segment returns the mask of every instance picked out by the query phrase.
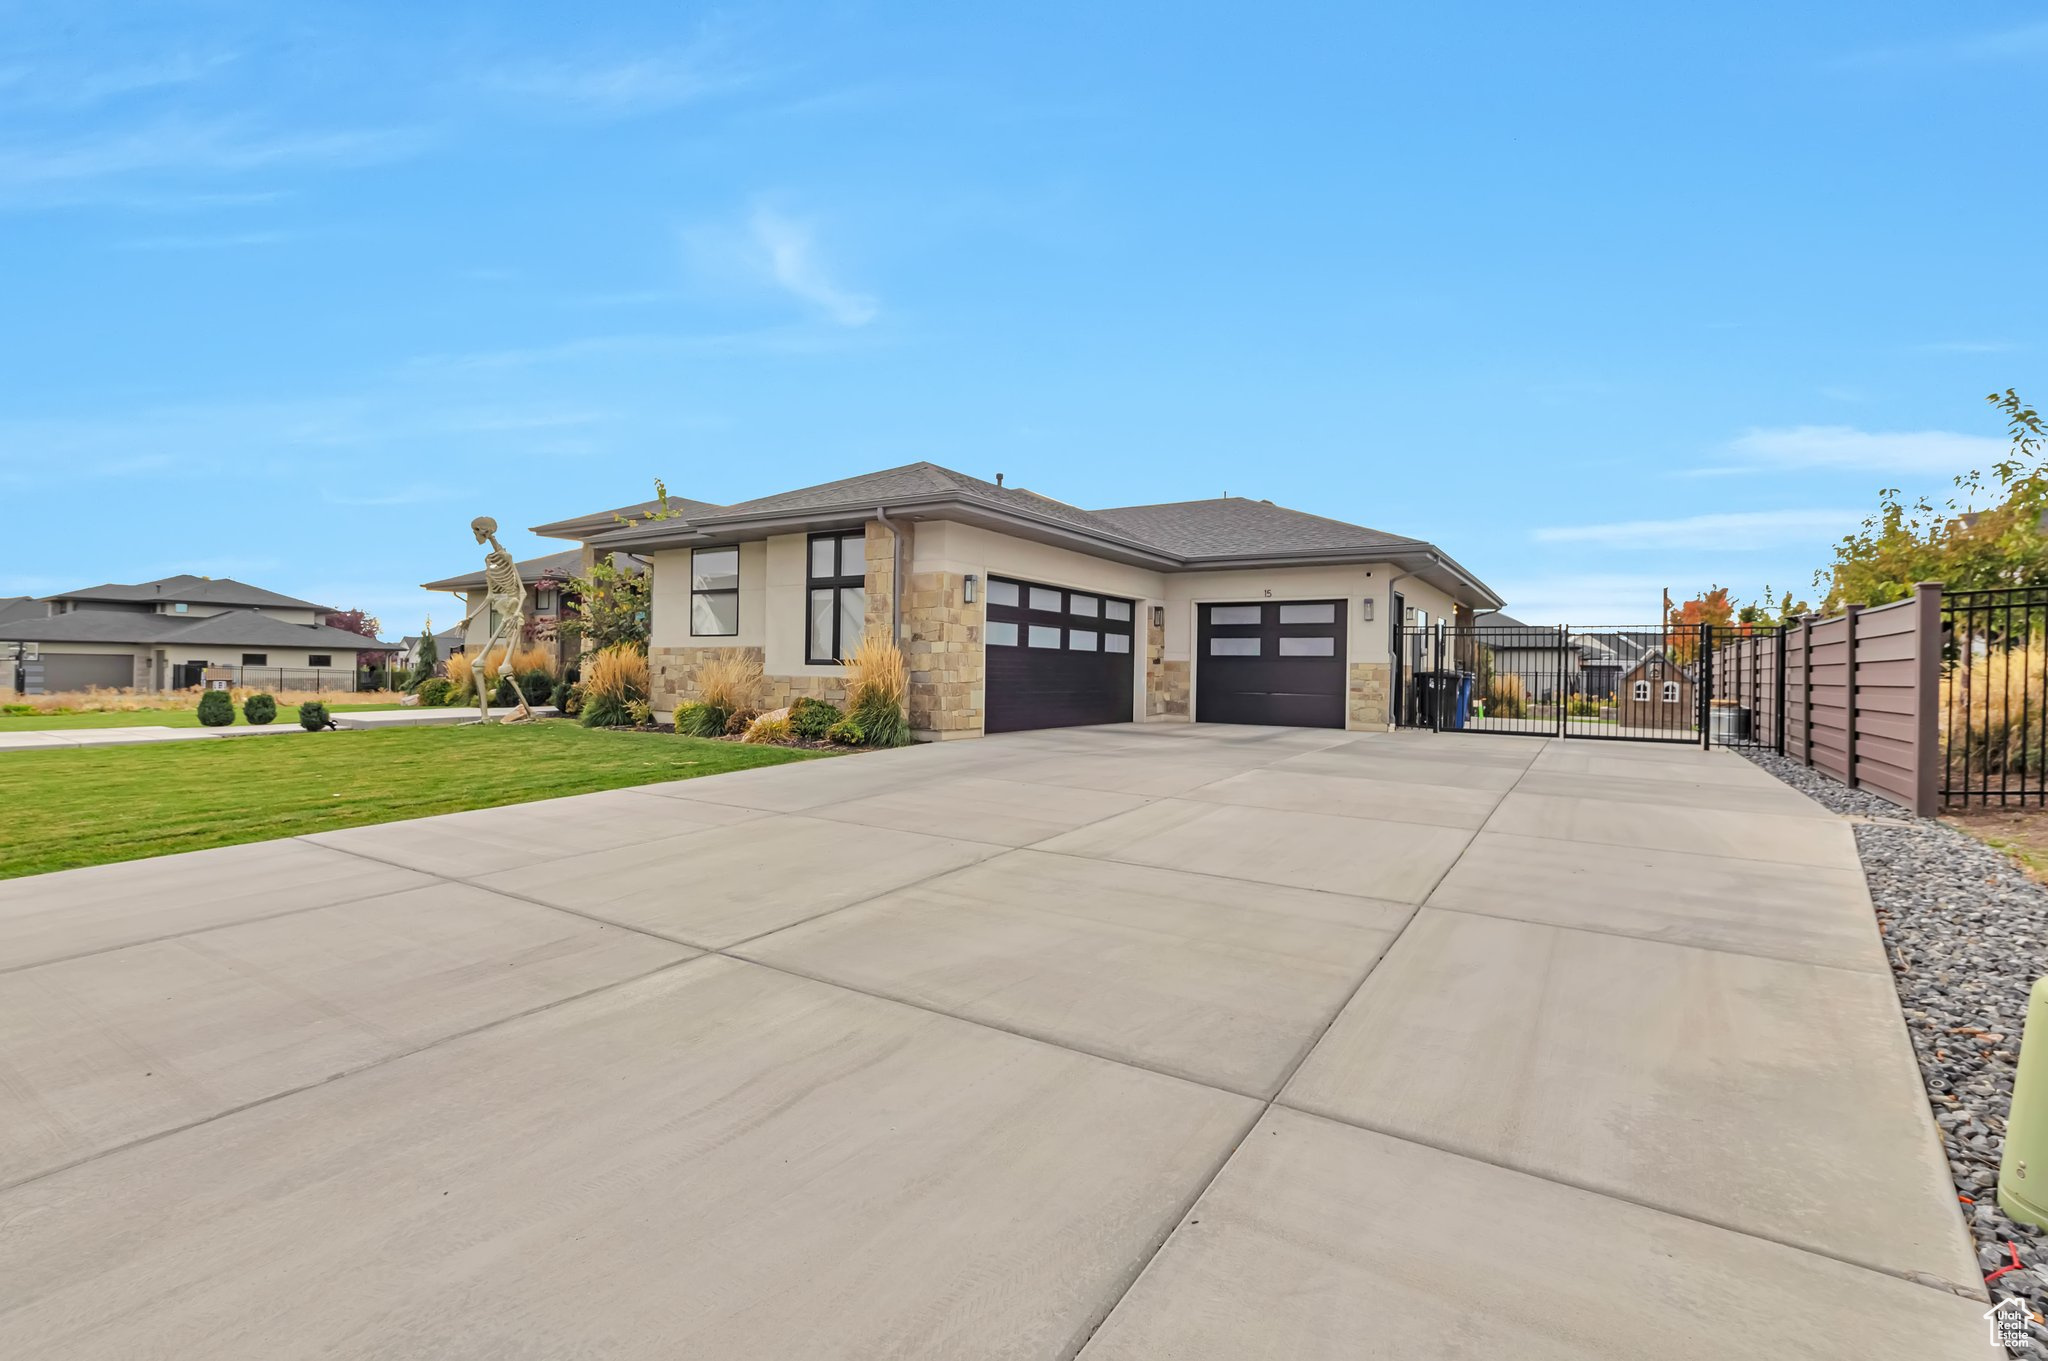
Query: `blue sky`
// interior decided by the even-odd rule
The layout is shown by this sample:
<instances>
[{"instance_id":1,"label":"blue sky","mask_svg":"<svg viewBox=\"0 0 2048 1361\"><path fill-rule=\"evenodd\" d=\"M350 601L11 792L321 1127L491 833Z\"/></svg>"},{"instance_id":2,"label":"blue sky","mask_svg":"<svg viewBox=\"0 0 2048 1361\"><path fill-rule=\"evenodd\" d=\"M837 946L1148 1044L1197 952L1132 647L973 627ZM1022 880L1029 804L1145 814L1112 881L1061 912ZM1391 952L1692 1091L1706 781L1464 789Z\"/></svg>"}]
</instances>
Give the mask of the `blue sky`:
<instances>
[{"instance_id":1,"label":"blue sky","mask_svg":"<svg viewBox=\"0 0 2048 1361\"><path fill-rule=\"evenodd\" d=\"M230 576L382 615L389 636L454 611L415 583L473 567L472 515L518 527L671 491L720 502L923 458L1090 506L1242 493L1439 542L1536 621L1651 621L1662 589L1799 587L1884 484L1933 488L2004 447L1983 393L2012 384L2040 399L2048 13L2027 5L1587 6L682 6L219 4L0 5L0 595L190 571ZM562 545L511 534L521 556Z\"/></svg>"}]
</instances>

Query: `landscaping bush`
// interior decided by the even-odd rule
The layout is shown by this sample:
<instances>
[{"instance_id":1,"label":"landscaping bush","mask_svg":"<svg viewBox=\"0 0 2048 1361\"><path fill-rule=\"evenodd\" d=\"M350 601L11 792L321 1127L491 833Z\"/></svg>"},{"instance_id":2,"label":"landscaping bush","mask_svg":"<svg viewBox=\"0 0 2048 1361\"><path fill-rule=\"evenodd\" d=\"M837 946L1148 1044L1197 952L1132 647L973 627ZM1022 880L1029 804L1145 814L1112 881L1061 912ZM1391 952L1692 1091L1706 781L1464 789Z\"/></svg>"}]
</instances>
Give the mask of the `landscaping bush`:
<instances>
[{"instance_id":1,"label":"landscaping bush","mask_svg":"<svg viewBox=\"0 0 2048 1361\"><path fill-rule=\"evenodd\" d=\"M789 719L792 731L798 736L811 739L823 738L831 726L843 717L842 713L835 705L806 696L797 700L791 707Z\"/></svg>"},{"instance_id":2,"label":"landscaping bush","mask_svg":"<svg viewBox=\"0 0 2048 1361\"><path fill-rule=\"evenodd\" d=\"M333 726L326 705L317 701L302 702L299 707L299 720L301 727L308 731L318 731Z\"/></svg>"},{"instance_id":3,"label":"landscaping bush","mask_svg":"<svg viewBox=\"0 0 2048 1361\"><path fill-rule=\"evenodd\" d=\"M1527 716L1527 695L1521 679L1514 675L1496 675L1489 684L1485 700L1487 717L1492 718L1523 718Z\"/></svg>"},{"instance_id":4,"label":"landscaping bush","mask_svg":"<svg viewBox=\"0 0 2048 1361\"><path fill-rule=\"evenodd\" d=\"M886 638L868 636L844 662L848 675L848 715L858 721L868 745L891 747L907 744L911 739L904 706L908 688L908 670L902 653Z\"/></svg>"},{"instance_id":5,"label":"landscaping bush","mask_svg":"<svg viewBox=\"0 0 2048 1361\"><path fill-rule=\"evenodd\" d=\"M825 737L836 744L851 746L859 746L866 745L866 734L857 718L847 717L833 724L826 730Z\"/></svg>"},{"instance_id":6,"label":"landscaping bush","mask_svg":"<svg viewBox=\"0 0 2048 1361\"><path fill-rule=\"evenodd\" d=\"M653 712L651 704L644 700L629 701L627 707L630 720L635 727L643 727L652 724Z\"/></svg>"},{"instance_id":7,"label":"landscaping bush","mask_svg":"<svg viewBox=\"0 0 2048 1361\"><path fill-rule=\"evenodd\" d=\"M444 707L450 702L451 684L446 678L433 677L421 682L417 691L421 705L425 707Z\"/></svg>"},{"instance_id":8,"label":"landscaping bush","mask_svg":"<svg viewBox=\"0 0 2048 1361\"><path fill-rule=\"evenodd\" d=\"M250 725L268 725L274 721L277 713L277 704L274 697L266 693L257 693L248 697L243 704L243 716Z\"/></svg>"},{"instance_id":9,"label":"landscaping bush","mask_svg":"<svg viewBox=\"0 0 2048 1361\"><path fill-rule=\"evenodd\" d=\"M629 706L635 701L649 699L650 677L646 655L629 645L619 644L592 655L583 686L582 724L587 727L622 726L632 721Z\"/></svg>"},{"instance_id":10,"label":"landscaping bush","mask_svg":"<svg viewBox=\"0 0 2048 1361\"><path fill-rule=\"evenodd\" d=\"M11 703L4 705L0 705L0 713L9 716L30 716L39 712L34 705L18 703Z\"/></svg>"},{"instance_id":11,"label":"landscaping bush","mask_svg":"<svg viewBox=\"0 0 2048 1361\"><path fill-rule=\"evenodd\" d=\"M751 708L740 708L732 710L727 719L723 730L724 735L731 736L743 735L759 715L759 710Z\"/></svg>"},{"instance_id":12,"label":"landscaping bush","mask_svg":"<svg viewBox=\"0 0 2048 1361\"><path fill-rule=\"evenodd\" d=\"M557 666L556 656L549 647L530 643L512 652L510 659L514 674L524 677L531 672L538 671L545 673L552 682Z\"/></svg>"},{"instance_id":13,"label":"landscaping bush","mask_svg":"<svg viewBox=\"0 0 2048 1361\"><path fill-rule=\"evenodd\" d=\"M790 719L763 717L753 722L746 730L742 738L743 742L772 744L788 742L792 736L792 725Z\"/></svg>"},{"instance_id":14,"label":"landscaping bush","mask_svg":"<svg viewBox=\"0 0 2048 1361\"><path fill-rule=\"evenodd\" d=\"M499 678L494 689L492 701L493 705L499 707L513 707L519 703L521 696L519 689L510 676Z\"/></svg>"},{"instance_id":15,"label":"landscaping bush","mask_svg":"<svg viewBox=\"0 0 2048 1361\"><path fill-rule=\"evenodd\" d=\"M700 703L692 703L679 707L675 715L675 728L679 735L702 737L715 737L724 733L729 715L728 711L715 705Z\"/></svg>"},{"instance_id":16,"label":"landscaping bush","mask_svg":"<svg viewBox=\"0 0 2048 1361\"><path fill-rule=\"evenodd\" d=\"M232 725L235 715L235 707L230 693L220 690L208 690L202 694L197 706L197 716L202 725L211 727Z\"/></svg>"},{"instance_id":17,"label":"landscaping bush","mask_svg":"<svg viewBox=\"0 0 2048 1361\"><path fill-rule=\"evenodd\" d=\"M530 707L549 704L556 686L556 682L551 672L539 667L522 672L518 685Z\"/></svg>"},{"instance_id":18,"label":"landscaping bush","mask_svg":"<svg viewBox=\"0 0 2048 1361\"><path fill-rule=\"evenodd\" d=\"M759 695L764 680L762 659L759 654L744 649L720 649L699 668L697 684L700 701L731 713L743 710L758 711Z\"/></svg>"},{"instance_id":19,"label":"landscaping bush","mask_svg":"<svg viewBox=\"0 0 2048 1361\"><path fill-rule=\"evenodd\" d=\"M580 716L584 706L585 692L581 683L571 683L560 711L566 716Z\"/></svg>"},{"instance_id":20,"label":"landscaping bush","mask_svg":"<svg viewBox=\"0 0 2048 1361\"><path fill-rule=\"evenodd\" d=\"M565 714L569 712L568 705L572 683L565 678L553 684L548 702L551 706Z\"/></svg>"}]
</instances>

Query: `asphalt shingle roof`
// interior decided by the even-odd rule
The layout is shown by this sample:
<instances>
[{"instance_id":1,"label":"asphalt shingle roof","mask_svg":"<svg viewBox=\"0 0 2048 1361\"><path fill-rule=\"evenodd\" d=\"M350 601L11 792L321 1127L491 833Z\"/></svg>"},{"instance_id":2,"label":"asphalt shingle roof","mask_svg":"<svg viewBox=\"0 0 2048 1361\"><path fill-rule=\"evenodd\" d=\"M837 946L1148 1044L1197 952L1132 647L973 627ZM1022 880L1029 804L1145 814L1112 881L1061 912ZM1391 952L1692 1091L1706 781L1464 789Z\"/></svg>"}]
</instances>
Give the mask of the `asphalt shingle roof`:
<instances>
[{"instance_id":1,"label":"asphalt shingle roof","mask_svg":"<svg viewBox=\"0 0 2048 1361\"><path fill-rule=\"evenodd\" d=\"M290 608L326 611L329 607L266 590L229 578L207 578L185 573L148 582L133 584L106 584L53 595L49 600L95 600L127 603L184 602L239 607Z\"/></svg>"},{"instance_id":2,"label":"asphalt shingle roof","mask_svg":"<svg viewBox=\"0 0 2048 1361\"><path fill-rule=\"evenodd\" d=\"M1233 497L1124 507L1094 512L1094 517L1116 526L1133 537L1181 557L1196 558L1426 546L1422 541L1281 507L1267 501Z\"/></svg>"},{"instance_id":3,"label":"asphalt shingle roof","mask_svg":"<svg viewBox=\"0 0 2048 1361\"><path fill-rule=\"evenodd\" d=\"M581 549L574 549L516 562L522 581L531 586L551 572L563 577L574 576L580 568ZM482 589L485 583L482 568L474 572L422 585L422 589L454 591ZM629 571L637 570L643 565L640 560L627 554L620 554L617 565Z\"/></svg>"},{"instance_id":4,"label":"asphalt shingle roof","mask_svg":"<svg viewBox=\"0 0 2048 1361\"><path fill-rule=\"evenodd\" d=\"M0 622L42 618L48 615L48 607L45 602L29 596L0 597Z\"/></svg>"},{"instance_id":5,"label":"asphalt shingle roof","mask_svg":"<svg viewBox=\"0 0 2048 1361\"><path fill-rule=\"evenodd\" d=\"M0 622L0 639L13 642L150 644L175 643L318 648L327 647L340 651L369 651L390 647L376 640L324 625L309 626L291 623L252 609L238 609L199 618L112 610L82 610L46 618Z\"/></svg>"}]
</instances>

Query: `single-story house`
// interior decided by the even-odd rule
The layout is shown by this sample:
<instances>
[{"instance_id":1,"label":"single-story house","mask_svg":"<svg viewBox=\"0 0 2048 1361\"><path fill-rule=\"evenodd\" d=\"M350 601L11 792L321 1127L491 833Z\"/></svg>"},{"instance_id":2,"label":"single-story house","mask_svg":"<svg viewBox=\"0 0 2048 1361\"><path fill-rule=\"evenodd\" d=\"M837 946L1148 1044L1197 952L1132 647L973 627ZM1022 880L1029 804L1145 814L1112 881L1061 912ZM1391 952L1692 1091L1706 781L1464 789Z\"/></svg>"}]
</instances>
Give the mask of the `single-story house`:
<instances>
[{"instance_id":1,"label":"single-story house","mask_svg":"<svg viewBox=\"0 0 2048 1361\"><path fill-rule=\"evenodd\" d=\"M566 587L573 578L587 576L597 555L586 549L575 549L519 561L517 565L525 591L525 621L520 644L546 646L555 652L558 662L566 665L578 655L581 643L562 634L561 627L574 596ZM487 644L502 622L494 611L486 611L470 621L465 631L458 627L436 635L440 659L445 660L451 650L471 651ZM422 585L422 589L450 592L462 600L464 613L475 607L485 587L482 567L476 571ZM613 565L623 571L644 572L647 564L628 553L611 554ZM645 514L653 503L620 510ZM618 528L617 521L605 521L607 527ZM451 648L448 634L457 635Z\"/></svg>"},{"instance_id":2,"label":"single-story house","mask_svg":"<svg viewBox=\"0 0 2048 1361\"><path fill-rule=\"evenodd\" d=\"M1666 642L1664 630L1635 630L1619 629L1572 634L1571 642L1579 649L1581 674L1580 693L1600 699L1618 697L1623 675L1649 656L1660 651Z\"/></svg>"},{"instance_id":3,"label":"single-story house","mask_svg":"<svg viewBox=\"0 0 2048 1361\"><path fill-rule=\"evenodd\" d=\"M391 650L373 639L324 624L330 608L232 580L181 575L133 585L107 584L43 598L41 614L0 620L0 641L14 645L13 686L30 694L99 688L155 692L199 685L206 670L227 671L233 683L281 689L354 689L359 651Z\"/></svg>"},{"instance_id":4,"label":"single-story house","mask_svg":"<svg viewBox=\"0 0 2048 1361\"><path fill-rule=\"evenodd\" d=\"M436 631L433 635L436 657L444 659L451 652L465 647L466 630L459 625L443 630ZM394 670L408 671L418 662L422 635L405 635L400 640L393 661Z\"/></svg>"},{"instance_id":5,"label":"single-story house","mask_svg":"<svg viewBox=\"0 0 2048 1361\"><path fill-rule=\"evenodd\" d=\"M1398 624L1412 616L1469 620L1471 611L1503 603L1485 585L1434 544L1240 497L1090 510L923 462L725 505L672 500L668 518L632 522L647 504L534 527L536 533L581 540L587 553L633 553L652 570L650 664L660 713L695 697L697 668L719 649L746 648L763 661L771 706L805 695L844 700L843 658L871 631L893 634L909 662L911 725L925 738L951 738L1030 728L1139 720L1178 720L1374 729L1389 724Z\"/></svg>"},{"instance_id":6,"label":"single-story house","mask_svg":"<svg viewBox=\"0 0 2048 1361\"><path fill-rule=\"evenodd\" d=\"M1496 612L1476 617L1471 636L1487 656L1460 663L1467 668L1496 678L1512 677L1519 681L1522 697L1533 702L1550 704L1561 694L1574 694L1579 687L1581 668L1580 647L1558 627L1526 624L1503 613Z\"/></svg>"}]
</instances>

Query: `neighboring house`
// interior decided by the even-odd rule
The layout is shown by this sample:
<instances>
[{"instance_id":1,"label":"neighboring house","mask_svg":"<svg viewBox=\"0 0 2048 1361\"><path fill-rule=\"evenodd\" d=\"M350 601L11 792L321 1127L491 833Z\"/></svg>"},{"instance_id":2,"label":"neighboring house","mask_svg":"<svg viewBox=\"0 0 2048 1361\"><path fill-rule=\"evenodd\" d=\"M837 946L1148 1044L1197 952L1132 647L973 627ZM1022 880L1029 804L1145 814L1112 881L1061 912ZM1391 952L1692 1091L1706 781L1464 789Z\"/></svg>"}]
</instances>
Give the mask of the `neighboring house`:
<instances>
[{"instance_id":1,"label":"neighboring house","mask_svg":"<svg viewBox=\"0 0 2048 1361\"><path fill-rule=\"evenodd\" d=\"M1523 697L1533 702L1552 703L1559 694L1577 693L1581 677L1581 646L1557 627L1529 625L1499 612L1479 616L1472 625L1473 638L1491 655L1491 672L1495 677L1512 676L1520 680Z\"/></svg>"},{"instance_id":2,"label":"neighboring house","mask_svg":"<svg viewBox=\"0 0 2048 1361\"><path fill-rule=\"evenodd\" d=\"M408 671L417 663L422 635L408 635L401 638L393 663L394 668L401 671ZM444 659L452 651L464 648L465 630L459 625L433 634L437 659Z\"/></svg>"},{"instance_id":3,"label":"neighboring house","mask_svg":"<svg viewBox=\"0 0 2048 1361\"><path fill-rule=\"evenodd\" d=\"M1570 641L1580 649L1580 693L1598 699L1618 696L1623 675L1649 656L1662 650L1665 642L1665 633L1661 630L1614 630L1574 634Z\"/></svg>"},{"instance_id":4,"label":"neighboring house","mask_svg":"<svg viewBox=\"0 0 2048 1361\"><path fill-rule=\"evenodd\" d=\"M205 670L225 671L235 683L279 688L353 689L359 651L389 650L375 640L323 624L330 608L230 580L181 575L133 585L108 584L44 598L41 616L0 618L0 641L16 645L15 685L33 694L97 688L157 691L197 686Z\"/></svg>"},{"instance_id":5,"label":"neighboring house","mask_svg":"<svg viewBox=\"0 0 2048 1361\"><path fill-rule=\"evenodd\" d=\"M573 578L587 575L595 555L584 550L570 550L517 562L525 592L525 620L522 643L549 647L562 665L571 662L581 650L577 640L564 636L560 627L575 596L564 588ZM436 636L441 660L445 660L451 650L484 646L496 632L500 621L491 610L469 621L466 632L459 626ZM475 607L485 588L482 568L474 572L424 584L421 589L450 592L462 600L464 613ZM614 565L625 572L645 572L645 562L627 553L613 554ZM618 512L645 511L644 507L630 507ZM618 528L617 521L603 521L605 527ZM446 640L450 633L457 637L452 645Z\"/></svg>"},{"instance_id":6,"label":"neighboring house","mask_svg":"<svg viewBox=\"0 0 2048 1361\"><path fill-rule=\"evenodd\" d=\"M1686 668L1658 651L1645 656L1621 676L1616 692L1616 717L1621 725L1675 731L1696 726L1693 680Z\"/></svg>"},{"instance_id":7,"label":"neighboring house","mask_svg":"<svg viewBox=\"0 0 2048 1361\"><path fill-rule=\"evenodd\" d=\"M719 649L746 649L762 660L769 706L805 695L844 701L843 659L870 633L895 633L910 665L910 722L925 737L958 737L1026 728L1161 719L1373 729L1389 723L1395 629L1409 611L1445 619L1502 602L1439 547L1417 540L1238 497L1088 511L1036 493L919 463L723 506L672 500L672 518L621 525L647 504L535 527L535 533L582 540L586 553L629 552L648 560L652 574L651 668L660 712L695 697L698 667Z\"/></svg>"}]
</instances>

